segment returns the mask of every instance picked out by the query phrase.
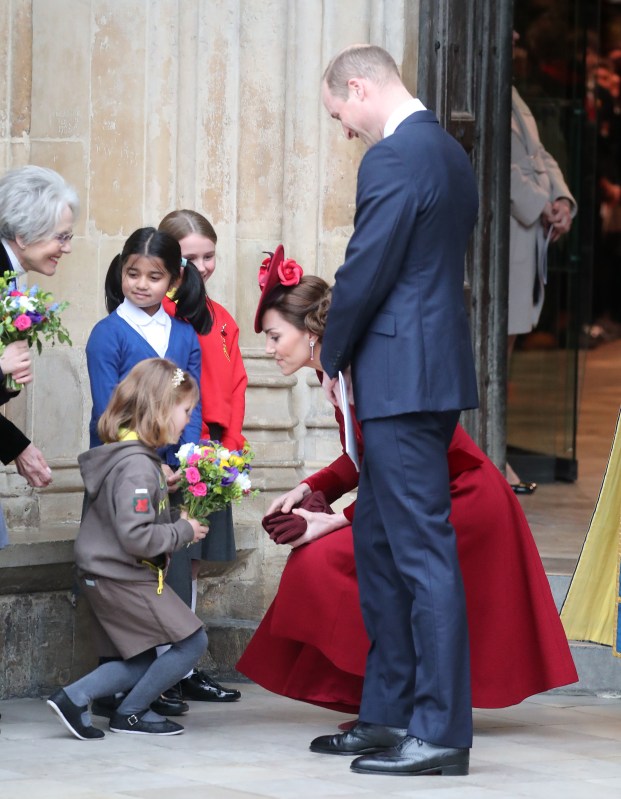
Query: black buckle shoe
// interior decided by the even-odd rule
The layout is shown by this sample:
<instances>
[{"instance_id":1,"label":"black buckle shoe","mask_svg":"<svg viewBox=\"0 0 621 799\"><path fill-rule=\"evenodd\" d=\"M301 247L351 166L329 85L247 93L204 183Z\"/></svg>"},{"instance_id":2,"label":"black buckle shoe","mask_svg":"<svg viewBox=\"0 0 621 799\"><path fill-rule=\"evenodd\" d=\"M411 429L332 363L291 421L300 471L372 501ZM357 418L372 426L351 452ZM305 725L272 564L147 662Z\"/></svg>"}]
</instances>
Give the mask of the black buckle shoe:
<instances>
[{"instance_id":1,"label":"black buckle shoe","mask_svg":"<svg viewBox=\"0 0 621 799\"><path fill-rule=\"evenodd\" d=\"M181 685L182 694L185 699L190 699L199 701L222 702L232 702L241 699L241 694L238 690L225 688L219 684L203 671L195 670L191 676L182 680Z\"/></svg>"},{"instance_id":2,"label":"black buckle shoe","mask_svg":"<svg viewBox=\"0 0 621 799\"><path fill-rule=\"evenodd\" d=\"M325 735L314 739L310 745L310 750L317 753L344 755L357 755L370 754L390 749L398 745L407 735L407 729L386 726L358 721L348 732L332 735Z\"/></svg>"},{"instance_id":3,"label":"black buckle shoe","mask_svg":"<svg viewBox=\"0 0 621 799\"><path fill-rule=\"evenodd\" d=\"M357 773L368 773L401 776L408 776L439 774L445 776L464 776L469 774L469 748L451 748L434 745L408 735L398 746L389 750L366 756L356 758L350 766L351 770Z\"/></svg>"},{"instance_id":4,"label":"black buckle shoe","mask_svg":"<svg viewBox=\"0 0 621 799\"><path fill-rule=\"evenodd\" d=\"M87 706L78 706L73 703L63 689L59 689L56 693L51 696L47 701L48 706L54 711L68 730L76 737L81 740L95 740L105 737L104 732L91 725L89 726L84 725L82 721L82 714L87 711Z\"/></svg>"},{"instance_id":5,"label":"black buckle shoe","mask_svg":"<svg viewBox=\"0 0 621 799\"><path fill-rule=\"evenodd\" d=\"M149 735L168 736L181 734L184 730L184 727L167 719L155 722L146 721L142 718L146 711L125 715L115 713L110 721L110 731L118 733L141 734Z\"/></svg>"}]
</instances>

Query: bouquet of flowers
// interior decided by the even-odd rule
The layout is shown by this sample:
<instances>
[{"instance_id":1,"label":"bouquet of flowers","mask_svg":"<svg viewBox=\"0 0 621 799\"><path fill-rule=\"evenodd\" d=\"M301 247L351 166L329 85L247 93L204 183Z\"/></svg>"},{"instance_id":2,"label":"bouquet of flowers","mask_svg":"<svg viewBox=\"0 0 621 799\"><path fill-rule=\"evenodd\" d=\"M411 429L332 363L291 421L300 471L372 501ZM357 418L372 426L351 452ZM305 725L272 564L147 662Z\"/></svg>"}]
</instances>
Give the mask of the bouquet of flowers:
<instances>
[{"instance_id":1,"label":"bouquet of flowers","mask_svg":"<svg viewBox=\"0 0 621 799\"><path fill-rule=\"evenodd\" d=\"M250 463L255 455L247 445L241 450L228 450L220 442L209 440L198 445L191 443L184 444L177 453L182 472L180 486L183 493L183 507L190 517L205 523L208 516L214 511L223 509L233 502L239 502L243 497L256 495L258 491L252 490L249 475Z\"/></svg>"},{"instance_id":2,"label":"bouquet of flowers","mask_svg":"<svg viewBox=\"0 0 621 799\"><path fill-rule=\"evenodd\" d=\"M67 307L67 303L55 303L51 294L40 289L36 285L24 292L12 287L16 272L5 272L0 278L0 354L8 344L20 340L27 340L29 347L36 343L37 351L41 354L42 348L41 336L53 343L55 338L62 343L72 344L68 332L61 324L60 312ZM19 391L22 386L14 381L11 375L6 375L5 384L10 391Z\"/></svg>"}]
</instances>

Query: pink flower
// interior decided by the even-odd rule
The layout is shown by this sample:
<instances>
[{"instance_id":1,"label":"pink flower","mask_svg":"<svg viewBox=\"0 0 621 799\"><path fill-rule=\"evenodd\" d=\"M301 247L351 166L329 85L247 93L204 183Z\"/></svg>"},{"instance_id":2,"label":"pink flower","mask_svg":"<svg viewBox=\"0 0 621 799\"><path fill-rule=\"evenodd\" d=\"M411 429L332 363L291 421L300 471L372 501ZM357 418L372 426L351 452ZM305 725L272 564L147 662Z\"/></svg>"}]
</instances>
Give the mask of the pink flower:
<instances>
[{"instance_id":1,"label":"pink flower","mask_svg":"<svg viewBox=\"0 0 621 799\"><path fill-rule=\"evenodd\" d=\"M21 314L16 317L13 323L16 329L22 331L26 330L32 326L32 322L30 318L25 314Z\"/></svg>"},{"instance_id":2,"label":"pink flower","mask_svg":"<svg viewBox=\"0 0 621 799\"><path fill-rule=\"evenodd\" d=\"M195 484L200 482L201 476L199 470L193 466L189 466L191 467L186 468L185 473L186 478L190 484Z\"/></svg>"},{"instance_id":3,"label":"pink flower","mask_svg":"<svg viewBox=\"0 0 621 799\"><path fill-rule=\"evenodd\" d=\"M298 285L303 274L303 271L300 265L292 259L286 259L278 268L278 274L280 282L283 286L289 286Z\"/></svg>"},{"instance_id":4,"label":"pink flower","mask_svg":"<svg viewBox=\"0 0 621 799\"><path fill-rule=\"evenodd\" d=\"M23 292L17 290L13 290L9 292L9 296L13 297L18 296L24 296Z\"/></svg>"},{"instance_id":5,"label":"pink flower","mask_svg":"<svg viewBox=\"0 0 621 799\"><path fill-rule=\"evenodd\" d=\"M196 483L198 484L188 486L188 491L197 497L206 496L207 492L208 493L206 484L202 482Z\"/></svg>"},{"instance_id":6,"label":"pink flower","mask_svg":"<svg viewBox=\"0 0 621 799\"><path fill-rule=\"evenodd\" d=\"M201 460L201 455L197 454L199 453L194 453L189 457L187 461L188 465L193 465Z\"/></svg>"}]
</instances>

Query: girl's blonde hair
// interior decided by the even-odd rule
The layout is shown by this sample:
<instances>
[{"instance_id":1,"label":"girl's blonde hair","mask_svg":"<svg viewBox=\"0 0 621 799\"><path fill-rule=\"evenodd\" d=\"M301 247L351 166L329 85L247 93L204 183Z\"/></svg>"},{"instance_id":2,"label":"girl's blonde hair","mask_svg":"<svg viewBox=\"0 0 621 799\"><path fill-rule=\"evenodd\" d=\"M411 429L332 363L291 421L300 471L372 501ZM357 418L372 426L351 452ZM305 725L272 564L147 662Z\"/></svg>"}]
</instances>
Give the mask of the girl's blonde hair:
<instances>
[{"instance_id":1,"label":"girl's blonde hair","mask_svg":"<svg viewBox=\"0 0 621 799\"><path fill-rule=\"evenodd\" d=\"M176 404L188 400L194 407L199 399L199 388L190 374L181 370L170 360L158 358L151 358L139 362L116 387L106 409L100 418L98 424L98 436L105 443L119 442L123 435L123 431L134 431L141 441L148 446L156 448L170 443L170 423L173 410Z\"/></svg>"}]
</instances>

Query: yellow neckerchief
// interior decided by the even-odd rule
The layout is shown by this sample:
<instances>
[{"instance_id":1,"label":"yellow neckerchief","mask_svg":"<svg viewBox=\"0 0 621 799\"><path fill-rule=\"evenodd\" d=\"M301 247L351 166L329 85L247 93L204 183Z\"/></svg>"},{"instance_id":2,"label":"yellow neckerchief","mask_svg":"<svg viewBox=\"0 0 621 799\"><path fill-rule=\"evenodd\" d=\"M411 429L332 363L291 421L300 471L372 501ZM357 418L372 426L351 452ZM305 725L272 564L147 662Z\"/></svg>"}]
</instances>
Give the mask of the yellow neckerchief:
<instances>
[{"instance_id":1,"label":"yellow neckerchief","mask_svg":"<svg viewBox=\"0 0 621 799\"><path fill-rule=\"evenodd\" d=\"M166 296L173 302L177 302L176 295L176 288L172 287L174 288L170 289L166 292Z\"/></svg>"},{"instance_id":2,"label":"yellow neckerchief","mask_svg":"<svg viewBox=\"0 0 621 799\"><path fill-rule=\"evenodd\" d=\"M118 442L126 441L130 441L139 440L139 436L135 431L129 430L125 428L119 428L119 437Z\"/></svg>"}]
</instances>

